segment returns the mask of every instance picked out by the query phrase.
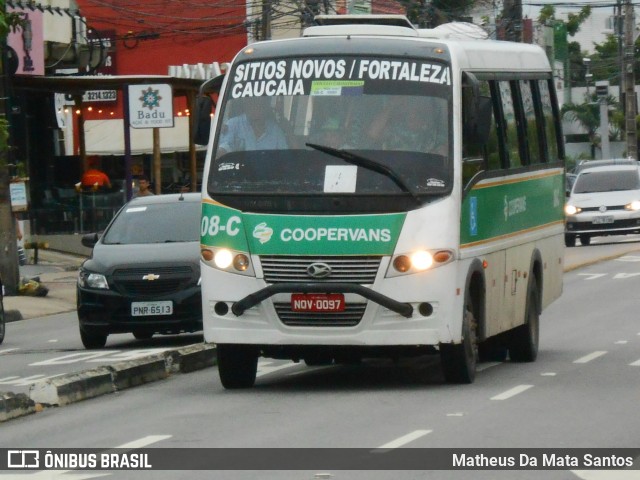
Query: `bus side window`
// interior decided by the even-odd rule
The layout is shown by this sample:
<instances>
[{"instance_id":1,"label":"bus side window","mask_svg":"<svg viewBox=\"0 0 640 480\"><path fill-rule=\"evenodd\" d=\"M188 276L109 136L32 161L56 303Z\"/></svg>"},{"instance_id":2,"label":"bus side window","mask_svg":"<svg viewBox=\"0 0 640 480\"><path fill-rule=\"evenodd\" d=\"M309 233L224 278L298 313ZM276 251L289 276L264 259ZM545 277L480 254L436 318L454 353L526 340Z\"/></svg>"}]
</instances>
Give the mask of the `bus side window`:
<instances>
[{"instance_id":1,"label":"bus side window","mask_svg":"<svg viewBox=\"0 0 640 480\"><path fill-rule=\"evenodd\" d=\"M479 82L479 93L481 97L480 102L486 109L487 116L489 120L488 134L485 142L481 144L471 140L463 135L463 166L462 170L463 180L463 185L466 186L478 172L485 170L497 170L502 168L500 163L499 142L494 114L493 103L490 86L488 81L484 80Z\"/></svg>"},{"instance_id":2,"label":"bus side window","mask_svg":"<svg viewBox=\"0 0 640 480\"><path fill-rule=\"evenodd\" d=\"M546 162L546 154L544 144L544 131L542 130L540 121L541 115L540 109L535 107L539 104L535 101L537 97L533 90L531 81L527 80L521 80L519 84L522 103L524 122L524 128L526 132L529 158L531 164L538 164Z\"/></svg>"},{"instance_id":3,"label":"bus side window","mask_svg":"<svg viewBox=\"0 0 640 480\"><path fill-rule=\"evenodd\" d=\"M509 164L509 168L516 168L524 165L521 155L518 130L520 127L514 105L514 96L512 93L511 82L507 81L498 81L504 121L504 131L507 154Z\"/></svg>"},{"instance_id":4,"label":"bus side window","mask_svg":"<svg viewBox=\"0 0 640 480\"><path fill-rule=\"evenodd\" d=\"M549 162L557 162L561 157L559 146L559 127L556 123L554 115L554 103L548 83L553 80L540 80L537 82L540 99L547 150L547 157Z\"/></svg>"}]
</instances>

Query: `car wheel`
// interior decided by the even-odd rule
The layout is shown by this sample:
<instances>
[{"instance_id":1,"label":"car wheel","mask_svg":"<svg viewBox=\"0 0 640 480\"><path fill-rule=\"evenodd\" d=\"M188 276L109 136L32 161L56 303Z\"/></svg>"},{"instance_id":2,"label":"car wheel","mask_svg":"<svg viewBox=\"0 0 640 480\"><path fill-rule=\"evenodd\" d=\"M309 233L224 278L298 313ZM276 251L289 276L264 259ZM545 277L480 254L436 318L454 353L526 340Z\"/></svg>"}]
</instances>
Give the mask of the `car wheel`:
<instances>
[{"instance_id":1,"label":"car wheel","mask_svg":"<svg viewBox=\"0 0 640 480\"><path fill-rule=\"evenodd\" d=\"M85 329L80 328L80 332L81 340L83 344L86 349L98 349L102 348L106 345L107 337L109 335L88 331Z\"/></svg>"},{"instance_id":2,"label":"car wheel","mask_svg":"<svg viewBox=\"0 0 640 480\"><path fill-rule=\"evenodd\" d=\"M154 334L149 332L133 332L133 336L138 340L148 340L152 338Z\"/></svg>"},{"instance_id":3,"label":"car wheel","mask_svg":"<svg viewBox=\"0 0 640 480\"><path fill-rule=\"evenodd\" d=\"M565 243L566 247L575 247L576 243L576 236L573 234L565 234Z\"/></svg>"},{"instance_id":4,"label":"car wheel","mask_svg":"<svg viewBox=\"0 0 640 480\"><path fill-rule=\"evenodd\" d=\"M538 353L539 333L539 320L538 303L539 293L536 280L534 276L530 276L527 294L527 301L525 309L525 324L518 327L511 331L509 338L509 353L511 361L520 362L531 362L535 361Z\"/></svg>"},{"instance_id":5,"label":"car wheel","mask_svg":"<svg viewBox=\"0 0 640 480\"><path fill-rule=\"evenodd\" d=\"M6 322L4 309L3 302L1 295L0 296L0 343L1 345L3 341L5 336L6 326ZM1 285L0 288L2 288Z\"/></svg>"},{"instance_id":6,"label":"car wheel","mask_svg":"<svg viewBox=\"0 0 640 480\"><path fill-rule=\"evenodd\" d=\"M583 246L587 246L590 245L591 241L591 237L588 235L581 235L580 237L580 241Z\"/></svg>"},{"instance_id":7,"label":"car wheel","mask_svg":"<svg viewBox=\"0 0 640 480\"><path fill-rule=\"evenodd\" d=\"M448 383L470 384L474 382L478 357L477 330L477 325L472 311L469 306L471 302L467 302L465 309L462 326L462 342L459 344L440 344L440 353L443 372L445 379Z\"/></svg>"},{"instance_id":8,"label":"car wheel","mask_svg":"<svg viewBox=\"0 0 640 480\"><path fill-rule=\"evenodd\" d=\"M249 347L234 345L217 345L217 359L219 376L222 384L226 389L231 389L250 388L254 385L256 377L258 357L256 350Z\"/></svg>"}]
</instances>

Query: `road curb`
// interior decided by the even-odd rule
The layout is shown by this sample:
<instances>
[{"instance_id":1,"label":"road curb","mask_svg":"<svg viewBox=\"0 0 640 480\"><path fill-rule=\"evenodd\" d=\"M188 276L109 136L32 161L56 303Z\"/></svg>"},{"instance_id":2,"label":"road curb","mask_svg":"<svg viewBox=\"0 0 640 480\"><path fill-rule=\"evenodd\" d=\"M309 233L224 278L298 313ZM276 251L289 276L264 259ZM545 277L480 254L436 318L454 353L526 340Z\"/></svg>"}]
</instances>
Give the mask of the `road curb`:
<instances>
[{"instance_id":1,"label":"road curb","mask_svg":"<svg viewBox=\"0 0 640 480\"><path fill-rule=\"evenodd\" d=\"M132 360L79 372L67 374L41 381L30 385L28 394L0 393L0 422L34 413L42 407L63 406L167 378L173 373L188 373L216 365L216 347L211 344L197 344Z\"/></svg>"},{"instance_id":2,"label":"road curb","mask_svg":"<svg viewBox=\"0 0 640 480\"><path fill-rule=\"evenodd\" d=\"M34 413L36 410L35 402L29 398L26 394L16 394L9 392L0 393L0 423L10 419Z\"/></svg>"},{"instance_id":3,"label":"road curb","mask_svg":"<svg viewBox=\"0 0 640 480\"><path fill-rule=\"evenodd\" d=\"M5 313L5 320L8 324L8 322L13 322L23 320L23 316L19 310L6 310Z\"/></svg>"}]
</instances>

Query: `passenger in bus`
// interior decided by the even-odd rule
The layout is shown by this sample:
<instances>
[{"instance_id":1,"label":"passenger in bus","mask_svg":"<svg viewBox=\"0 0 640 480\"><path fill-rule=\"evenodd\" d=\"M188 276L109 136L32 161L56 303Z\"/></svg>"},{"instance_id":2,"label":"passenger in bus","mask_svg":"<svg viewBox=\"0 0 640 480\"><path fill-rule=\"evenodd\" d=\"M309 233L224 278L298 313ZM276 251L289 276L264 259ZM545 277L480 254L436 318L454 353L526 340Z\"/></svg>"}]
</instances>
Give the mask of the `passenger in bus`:
<instances>
[{"instance_id":1,"label":"passenger in bus","mask_svg":"<svg viewBox=\"0 0 640 480\"><path fill-rule=\"evenodd\" d=\"M288 148L285 134L276 121L269 103L269 97L252 97L243 100L244 113L229 119L223 127L217 156L236 151L261 150L275 150Z\"/></svg>"},{"instance_id":2,"label":"passenger in bus","mask_svg":"<svg viewBox=\"0 0 640 480\"><path fill-rule=\"evenodd\" d=\"M400 97L389 103L379 116L372 123L368 131L368 135L373 142L377 140L379 147L385 150L408 151L431 153L442 155L446 155L448 151L448 143L446 133L447 120L435 101L428 104L413 96Z\"/></svg>"}]
</instances>

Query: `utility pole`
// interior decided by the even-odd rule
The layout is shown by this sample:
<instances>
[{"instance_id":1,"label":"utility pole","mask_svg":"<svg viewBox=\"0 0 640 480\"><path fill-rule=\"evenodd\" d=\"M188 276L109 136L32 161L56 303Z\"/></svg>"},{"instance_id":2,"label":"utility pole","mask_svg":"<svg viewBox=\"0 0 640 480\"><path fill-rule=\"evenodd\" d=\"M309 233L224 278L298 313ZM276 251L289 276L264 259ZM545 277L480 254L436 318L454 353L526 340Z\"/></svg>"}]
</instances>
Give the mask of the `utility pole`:
<instances>
[{"instance_id":1,"label":"utility pole","mask_svg":"<svg viewBox=\"0 0 640 480\"><path fill-rule=\"evenodd\" d=\"M263 0L262 5L261 35L260 41L271 40L271 0Z\"/></svg>"},{"instance_id":2,"label":"utility pole","mask_svg":"<svg viewBox=\"0 0 640 480\"><path fill-rule=\"evenodd\" d=\"M9 151L9 138L2 138L0 142L0 276L7 295L16 295L19 281L19 274L15 220L11 206L10 192ZM8 134L7 110L8 80L9 75L7 58L6 37L0 40L1 51L0 58L0 121L6 122L5 130ZM2 9L0 13L4 18L6 14L4 2L2 2Z\"/></svg>"},{"instance_id":3,"label":"utility pole","mask_svg":"<svg viewBox=\"0 0 640 480\"><path fill-rule=\"evenodd\" d=\"M627 147L627 155L634 159L638 159L636 120L637 110L635 88L634 59L634 8L631 0L626 0L625 5L625 15L624 19L625 31L624 64L624 73L623 71L625 90L625 119Z\"/></svg>"}]
</instances>

